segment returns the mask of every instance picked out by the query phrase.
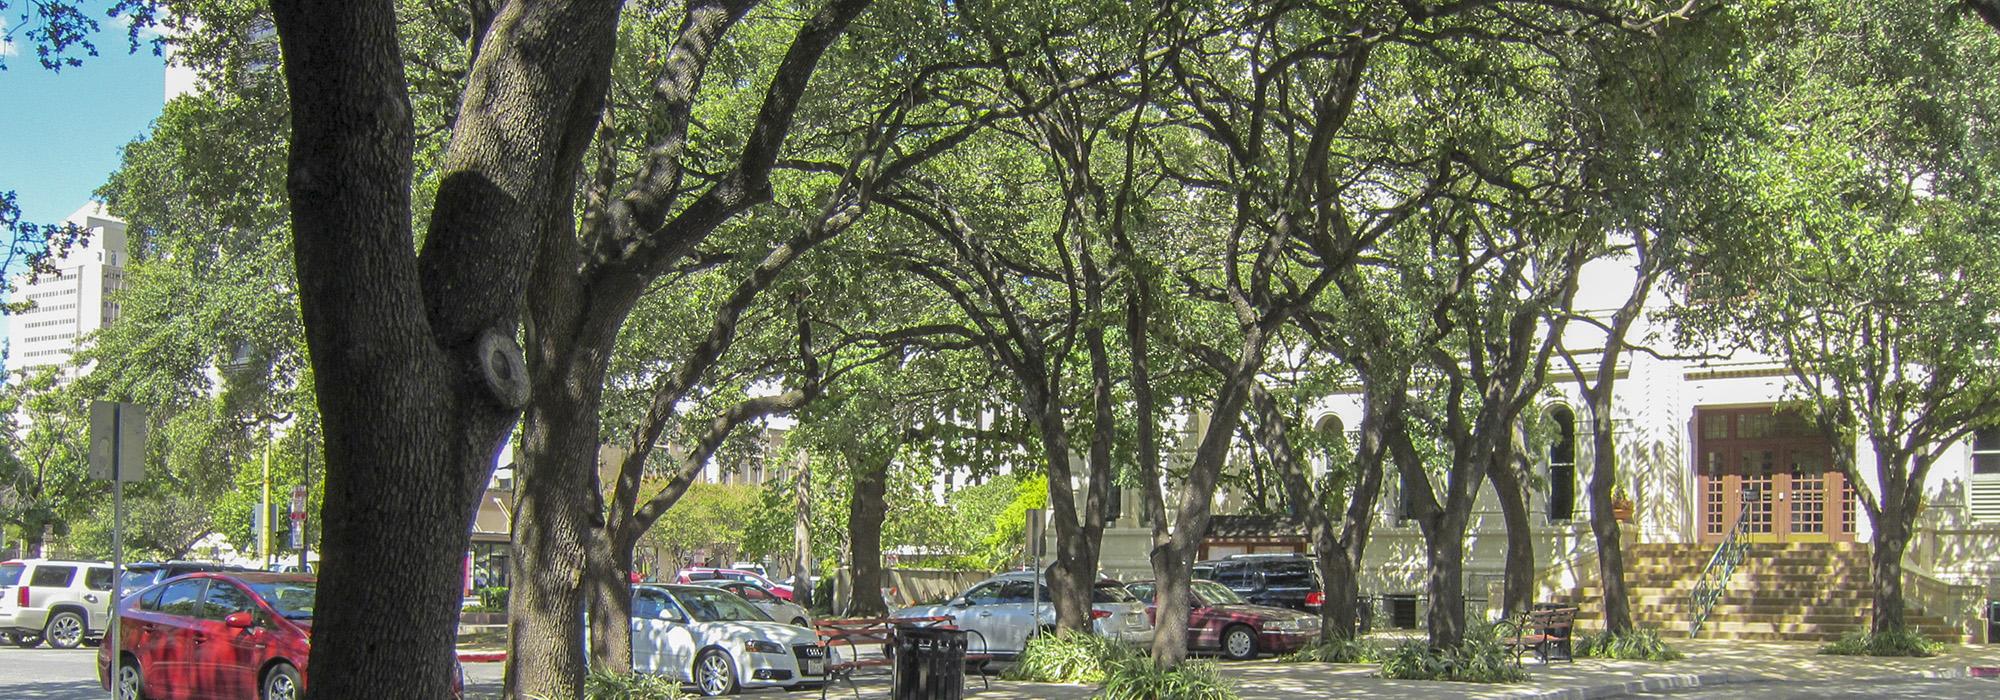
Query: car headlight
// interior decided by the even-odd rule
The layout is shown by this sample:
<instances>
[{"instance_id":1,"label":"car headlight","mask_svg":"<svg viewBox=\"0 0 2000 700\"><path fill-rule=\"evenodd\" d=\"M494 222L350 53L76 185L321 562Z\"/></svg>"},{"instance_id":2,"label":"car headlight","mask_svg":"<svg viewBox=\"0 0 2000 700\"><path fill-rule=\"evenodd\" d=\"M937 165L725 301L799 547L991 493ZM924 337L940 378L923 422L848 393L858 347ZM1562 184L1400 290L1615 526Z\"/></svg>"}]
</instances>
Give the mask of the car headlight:
<instances>
[{"instance_id":1,"label":"car headlight","mask_svg":"<svg viewBox=\"0 0 2000 700\"><path fill-rule=\"evenodd\" d=\"M1289 630L1294 628L1293 623L1288 620L1269 620L1261 623L1262 629L1269 630Z\"/></svg>"},{"instance_id":2,"label":"car headlight","mask_svg":"<svg viewBox=\"0 0 2000 700\"><path fill-rule=\"evenodd\" d=\"M750 640L745 642L745 651L751 653L780 654L784 654L785 650L783 646L774 642L759 640Z\"/></svg>"}]
</instances>

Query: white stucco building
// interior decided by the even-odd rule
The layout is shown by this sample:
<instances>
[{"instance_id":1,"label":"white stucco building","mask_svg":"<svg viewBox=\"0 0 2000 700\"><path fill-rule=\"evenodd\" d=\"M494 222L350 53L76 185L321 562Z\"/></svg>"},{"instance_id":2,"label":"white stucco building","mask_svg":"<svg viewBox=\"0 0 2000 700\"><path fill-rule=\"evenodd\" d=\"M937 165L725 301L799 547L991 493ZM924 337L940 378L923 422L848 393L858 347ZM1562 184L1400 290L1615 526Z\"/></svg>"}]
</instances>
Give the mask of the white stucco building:
<instances>
[{"instance_id":1,"label":"white stucco building","mask_svg":"<svg viewBox=\"0 0 2000 700\"><path fill-rule=\"evenodd\" d=\"M91 203L71 215L64 222L83 229L88 237L52 263L58 272L35 279L25 273L15 276L9 302L32 302L32 308L8 316L8 347L6 366L10 379L35 368L65 364L76 350L79 339L117 319L118 306L111 298L112 292L120 287L127 258L126 224L105 214L101 204Z\"/></svg>"},{"instance_id":2,"label":"white stucco building","mask_svg":"<svg viewBox=\"0 0 2000 700\"><path fill-rule=\"evenodd\" d=\"M1752 558L1733 584L1725 606L1743 619L1765 619L1764 610L1793 617L1770 623L1711 623L1709 629L1746 638L1825 639L1845 630L1813 622L1837 614L1866 625L1870 525L1857 500L1856 488L1873 488L1873 453L1863 440L1856 457L1868 483L1853 484L1833 466L1833 446L1801 418L1778 409L1794 380L1781 360L1749 353L1675 347L1670 327L1644 318L1630 340L1660 350L1663 357L1634 351L1621 358L1614 419L1621 481L1635 500L1634 518L1624 526L1628 586L1658 603L1635 606L1640 624L1687 634L1686 597L1710 555L1741 515ZM2000 601L2000 430L1988 430L1951 448L1929 474L1925 507L1905 560L1905 595L1914 623L1936 637L1985 642L1988 601ZM1560 358L1551 366L1548 390L1528 418L1549 422L1552 444L1538 448L1529 506L1541 600L1570 600L1584 608L1583 620L1597 607L1597 561L1586 493L1592 459L1587 408ZM1359 588L1383 608L1423 598L1429 568L1419 527L1403 516L1402 484L1392 465L1384 477ZM1467 597L1497 599L1504 576L1505 528L1491 483L1485 483L1469 530L1464 570ZM1223 518L1211 528L1202 557L1308 550L1304 539L1274 518ZM1102 567L1121 577L1149 577L1149 532L1140 521L1136 494L1126 490L1121 517L1105 534ZM1625 299L1635 276L1629 266L1615 261L1596 264L1586 273L1576 308L1604 319ZM1357 393L1328 396L1308 419L1314 429L1353 431L1362 416ZM1571 324L1564 340L1590 374L1604 345L1601 333L1585 324ZM1242 512L1249 498L1225 491L1215 496L1218 517ZM1794 574L1800 561L1823 561L1827 568L1809 575ZM1763 498L1745 499L1746 488Z\"/></svg>"}]
</instances>

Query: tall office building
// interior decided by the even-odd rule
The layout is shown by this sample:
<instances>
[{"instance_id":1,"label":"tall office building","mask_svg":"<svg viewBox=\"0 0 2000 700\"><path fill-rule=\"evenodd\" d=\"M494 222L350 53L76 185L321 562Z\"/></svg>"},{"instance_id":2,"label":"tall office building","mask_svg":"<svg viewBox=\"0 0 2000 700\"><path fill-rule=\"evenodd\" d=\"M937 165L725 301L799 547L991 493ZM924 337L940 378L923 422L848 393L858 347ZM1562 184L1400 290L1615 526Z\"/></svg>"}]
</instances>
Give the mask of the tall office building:
<instances>
[{"instance_id":1,"label":"tall office building","mask_svg":"<svg viewBox=\"0 0 2000 700\"><path fill-rule=\"evenodd\" d=\"M9 302L33 301L33 308L8 316L8 351L5 366L10 379L32 369L66 363L76 350L79 338L112 322L118 316L117 304L111 300L111 292L120 286L127 257L126 223L107 216L101 204L93 202L70 216L65 222L88 231L88 240L73 247L53 262L56 272L33 279L25 271L14 276Z\"/></svg>"}]
</instances>

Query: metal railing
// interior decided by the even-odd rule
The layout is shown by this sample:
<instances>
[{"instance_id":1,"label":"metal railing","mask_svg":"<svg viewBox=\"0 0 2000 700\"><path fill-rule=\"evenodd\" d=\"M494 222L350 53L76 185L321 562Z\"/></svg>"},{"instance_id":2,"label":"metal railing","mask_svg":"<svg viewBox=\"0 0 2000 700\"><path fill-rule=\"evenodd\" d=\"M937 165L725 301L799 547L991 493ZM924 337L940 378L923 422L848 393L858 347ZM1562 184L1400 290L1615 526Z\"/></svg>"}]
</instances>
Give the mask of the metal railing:
<instances>
[{"instance_id":1,"label":"metal railing","mask_svg":"<svg viewBox=\"0 0 2000 700\"><path fill-rule=\"evenodd\" d=\"M1704 568L1697 580L1692 596L1692 602L1695 608L1689 632L1690 639L1696 637L1724 592L1734 572L1746 557L1749 543L1743 536L1750 515L1761 496L1755 489L1744 489L1742 503L1737 519Z\"/></svg>"}]
</instances>

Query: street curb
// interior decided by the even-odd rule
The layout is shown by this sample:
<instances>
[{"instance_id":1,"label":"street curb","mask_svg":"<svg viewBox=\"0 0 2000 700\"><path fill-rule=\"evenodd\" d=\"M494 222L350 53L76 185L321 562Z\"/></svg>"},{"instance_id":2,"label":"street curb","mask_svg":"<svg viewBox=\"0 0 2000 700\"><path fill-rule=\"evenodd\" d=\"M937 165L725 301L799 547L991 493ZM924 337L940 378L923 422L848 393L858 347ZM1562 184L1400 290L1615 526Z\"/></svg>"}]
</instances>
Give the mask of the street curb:
<instances>
[{"instance_id":1,"label":"street curb","mask_svg":"<svg viewBox=\"0 0 2000 700\"><path fill-rule=\"evenodd\" d=\"M457 657L460 662L469 663L498 662L502 662L506 660L506 652L502 651L495 652L458 652Z\"/></svg>"},{"instance_id":2,"label":"street curb","mask_svg":"<svg viewBox=\"0 0 2000 700\"><path fill-rule=\"evenodd\" d=\"M1583 687L1530 691L1504 696L1506 700L1596 700L1630 695L1636 693L1686 689L1731 684L1778 681L1783 679L1760 675L1736 673L1714 673L1710 674L1688 674L1664 676L1653 676L1630 682Z\"/></svg>"}]
</instances>

